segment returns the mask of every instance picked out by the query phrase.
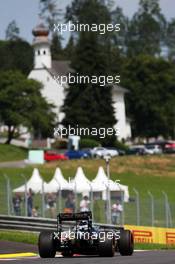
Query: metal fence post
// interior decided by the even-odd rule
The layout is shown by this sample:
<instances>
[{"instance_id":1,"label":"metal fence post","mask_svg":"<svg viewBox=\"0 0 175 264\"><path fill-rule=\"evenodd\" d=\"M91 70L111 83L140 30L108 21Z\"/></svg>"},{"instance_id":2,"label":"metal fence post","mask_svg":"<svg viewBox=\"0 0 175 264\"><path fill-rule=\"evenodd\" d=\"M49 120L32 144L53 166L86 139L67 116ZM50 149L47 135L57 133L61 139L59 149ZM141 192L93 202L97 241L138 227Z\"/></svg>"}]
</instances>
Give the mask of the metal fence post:
<instances>
[{"instance_id":1,"label":"metal fence post","mask_svg":"<svg viewBox=\"0 0 175 264\"><path fill-rule=\"evenodd\" d=\"M163 197L164 195L164 200L165 214L165 222L167 229L169 227L169 223L168 208L168 199L167 194L163 191L162 190Z\"/></svg>"},{"instance_id":2,"label":"metal fence post","mask_svg":"<svg viewBox=\"0 0 175 264\"><path fill-rule=\"evenodd\" d=\"M75 201L75 212L78 212L78 207L77 194L76 182L74 182L74 187Z\"/></svg>"},{"instance_id":3,"label":"metal fence post","mask_svg":"<svg viewBox=\"0 0 175 264\"><path fill-rule=\"evenodd\" d=\"M44 180L42 180L42 216L44 219L45 215L45 197L44 184Z\"/></svg>"},{"instance_id":4,"label":"metal fence post","mask_svg":"<svg viewBox=\"0 0 175 264\"><path fill-rule=\"evenodd\" d=\"M173 226L172 221L171 209L169 203L168 196L163 190L162 192L164 197L165 203L165 212L166 216L165 214L166 224L167 229L168 227L172 227Z\"/></svg>"},{"instance_id":5,"label":"metal fence post","mask_svg":"<svg viewBox=\"0 0 175 264\"><path fill-rule=\"evenodd\" d=\"M58 202L58 208L59 206L58 210L60 214L62 211L62 193L61 186L58 180L56 179L57 182L59 187L58 196L59 201ZM70 180L69 181L70 183Z\"/></svg>"},{"instance_id":6,"label":"metal fence post","mask_svg":"<svg viewBox=\"0 0 175 264\"><path fill-rule=\"evenodd\" d=\"M171 209L169 204L169 200L168 202L168 206L169 220L169 224L171 228L173 227L173 223L172 218Z\"/></svg>"},{"instance_id":7,"label":"metal fence post","mask_svg":"<svg viewBox=\"0 0 175 264\"><path fill-rule=\"evenodd\" d=\"M108 224L111 224L112 219L111 212L111 198L110 185L109 187L110 181L110 163L109 165L111 157L107 156L105 157L106 165L106 170L108 179L107 190L106 188L107 194L107 220Z\"/></svg>"},{"instance_id":8,"label":"metal fence post","mask_svg":"<svg viewBox=\"0 0 175 264\"><path fill-rule=\"evenodd\" d=\"M59 211L61 214L62 210L62 193L61 186L59 183Z\"/></svg>"},{"instance_id":9,"label":"metal fence post","mask_svg":"<svg viewBox=\"0 0 175 264\"><path fill-rule=\"evenodd\" d=\"M151 204L151 225L154 226L155 218L155 210L154 201L154 197L150 191L148 191L148 194L150 198Z\"/></svg>"},{"instance_id":10,"label":"metal fence post","mask_svg":"<svg viewBox=\"0 0 175 264\"><path fill-rule=\"evenodd\" d=\"M5 174L4 173L4 177L6 181L6 185L7 199L7 212L9 216L11 214L11 210L10 203L11 205L10 198L10 182L9 177Z\"/></svg>"},{"instance_id":11,"label":"metal fence post","mask_svg":"<svg viewBox=\"0 0 175 264\"><path fill-rule=\"evenodd\" d=\"M27 199L28 201L27 192L27 181L26 177L22 174L20 175L24 178L25 184L25 216L28 216L28 206Z\"/></svg>"},{"instance_id":12,"label":"metal fence post","mask_svg":"<svg viewBox=\"0 0 175 264\"><path fill-rule=\"evenodd\" d=\"M93 191L92 184L89 182L88 181L90 188L90 209L92 213L92 219L93 217Z\"/></svg>"},{"instance_id":13,"label":"metal fence post","mask_svg":"<svg viewBox=\"0 0 175 264\"><path fill-rule=\"evenodd\" d=\"M120 190L121 196L122 210L120 219L121 218L122 218L121 221L123 226L125 222L125 214L124 199L124 192L121 188L120 184L120 180L115 180L115 182L118 186Z\"/></svg>"},{"instance_id":14,"label":"metal fence post","mask_svg":"<svg viewBox=\"0 0 175 264\"><path fill-rule=\"evenodd\" d=\"M134 187L133 190L135 192L136 196L136 201L137 215L136 213L137 220L136 218L137 222L136 220L138 227L140 224L140 198L139 193Z\"/></svg>"},{"instance_id":15,"label":"metal fence post","mask_svg":"<svg viewBox=\"0 0 175 264\"><path fill-rule=\"evenodd\" d=\"M124 225L125 221L125 213L124 200L124 193L125 192L121 191L122 197L122 211L123 209L122 214L122 225Z\"/></svg>"}]
</instances>

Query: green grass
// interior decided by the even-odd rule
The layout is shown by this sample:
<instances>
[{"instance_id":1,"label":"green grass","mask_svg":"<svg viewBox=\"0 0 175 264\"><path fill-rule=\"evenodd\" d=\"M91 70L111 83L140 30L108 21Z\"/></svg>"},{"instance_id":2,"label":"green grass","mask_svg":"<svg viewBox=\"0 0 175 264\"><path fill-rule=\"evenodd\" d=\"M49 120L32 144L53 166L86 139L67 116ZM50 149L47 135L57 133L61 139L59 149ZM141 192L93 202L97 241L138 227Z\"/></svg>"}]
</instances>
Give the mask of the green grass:
<instances>
[{"instance_id":1,"label":"green grass","mask_svg":"<svg viewBox=\"0 0 175 264\"><path fill-rule=\"evenodd\" d=\"M139 243L135 244L134 248L136 249L134 250L166 250L175 249L175 245L171 245L155 244L142 244L144 243L138 244Z\"/></svg>"},{"instance_id":2,"label":"green grass","mask_svg":"<svg viewBox=\"0 0 175 264\"><path fill-rule=\"evenodd\" d=\"M154 195L155 201L156 226L165 226L164 198L162 192L163 191L167 192L172 212L173 223L175 227L175 197L174 193L175 179L175 155L163 155L161 156L147 156L143 157L129 156L117 157L110 162L110 167L111 177L113 180L120 179L121 183L129 186L129 190L131 198L135 198L135 194L132 188L136 188L140 193L141 213L141 225L151 225L150 204L150 198L148 195L148 189ZM60 167L66 179L70 177L73 178L76 172L78 166L82 166L83 169L87 177L91 180L95 177L99 166L103 166L105 169L105 162L102 160L70 160L68 161L62 161L46 164L42 166L38 166L40 173L44 180L48 182L53 177L56 167ZM0 168L0 213L7 213L6 198L7 196L5 179L2 174L5 174L9 176L12 190L24 183L24 179L20 176L23 174L27 179L32 175L33 166L28 166L25 168ZM125 204L125 224L136 224L136 205L134 201L129 203ZM104 202L98 201L94 206L96 214L95 221L104 221ZM35 199L35 203L40 206L42 198L36 195Z\"/></svg>"},{"instance_id":3,"label":"green grass","mask_svg":"<svg viewBox=\"0 0 175 264\"><path fill-rule=\"evenodd\" d=\"M8 231L0 230L0 240L6 241L10 241L19 242L30 244L37 244L38 238L38 234L30 232L13 231L12 229L12 231Z\"/></svg>"},{"instance_id":4,"label":"green grass","mask_svg":"<svg viewBox=\"0 0 175 264\"><path fill-rule=\"evenodd\" d=\"M25 150L25 149L10 145L4 144L0 144L0 162L10 161L14 161L26 159L27 157L27 150Z\"/></svg>"},{"instance_id":5,"label":"green grass","mask_svg":"<svg viewBox=\"0 0 175 264\"><path fill-rule=\"evenodd\" d=\"M24 243L37 245L38 239L38 234L36 233L28 232L12 231L8 231L0 230L0 240L7 241L21 242ZM169 246L158 244L140 244L136 243L134 249L135 247L135 250L139 249L140 250L160 250L175 249L175 245L173 246Z\"/></svg>"}]
</instances>

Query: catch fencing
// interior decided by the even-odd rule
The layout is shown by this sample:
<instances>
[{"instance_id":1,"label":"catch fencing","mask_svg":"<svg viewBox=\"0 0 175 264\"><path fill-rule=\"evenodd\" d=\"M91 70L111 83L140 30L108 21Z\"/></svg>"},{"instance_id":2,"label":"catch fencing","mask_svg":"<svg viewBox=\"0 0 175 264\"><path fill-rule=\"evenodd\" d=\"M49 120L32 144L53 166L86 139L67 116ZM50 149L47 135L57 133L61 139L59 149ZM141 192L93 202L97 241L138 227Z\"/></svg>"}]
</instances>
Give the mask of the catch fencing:
<instances>
[{"instance_id":1,"label":"catch fencing","mask_svg":"<svg viewBox=\"0 0 175 264\"><path fill-rule=\"evenodd\" d=\"M141 193L135 188L130 190L130 198L128 202L124 202L124 199L122 193L116 197L111 193L106 197L110 197L110 202L102 200L101 194L95 195L92 191L89 196L89 208L92 212L94 221L100 223L124 225L150 226L155 227L175 228L175 204L169 198L168 193L161 191L159 195L150 192L149 189L146 193ZM15 187L12 180L5 174L1 180L0 191L0 214L11 216L28 216L28 192L20 194L19 211L15 209L14 202L16 198L15 193L13 193L13 189L17 187L15 181ZM33 216L37 218L41 217L46 218L56 218L56 215L60 212L66 212L66 207L65 205L69 191L57 191L59 192L53 195L53 201L52 206L49 205L48 198L48 194L42 193L37 193L32 196L33 204ZM80 211L80 202L82 198L82 194L74 193L72 195L73 202L75 206L75 211ZM112 206L118 201L121 206L121 211L116 214L111 210ZM110 203L111 209L107 208ZM23 182L20 180L19 185ZM24 185L24 177L22 177Z\"/></svg>"}]
</instances>

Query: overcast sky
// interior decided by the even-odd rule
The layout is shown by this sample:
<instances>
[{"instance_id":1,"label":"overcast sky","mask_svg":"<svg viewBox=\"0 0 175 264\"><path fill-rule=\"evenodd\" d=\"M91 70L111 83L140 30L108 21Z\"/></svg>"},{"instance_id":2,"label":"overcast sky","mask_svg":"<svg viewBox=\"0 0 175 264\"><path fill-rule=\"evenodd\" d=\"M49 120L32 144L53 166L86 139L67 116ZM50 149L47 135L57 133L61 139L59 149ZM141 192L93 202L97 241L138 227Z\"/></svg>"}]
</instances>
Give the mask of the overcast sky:
<instances>
[{"instance_id":1,"label":"overcast sky","mask_svg":"<svg viewBox=\"0 0 175 264\"><path fill-rule=\"evenodd\" d=\"M32 36L31 32L33 27L35 26L38 21L38 12L39 0L0 0L0 39L5 39L5 31L8 25L12 20L16 20L17 24L20 29L20 34L22 37L30 42L32 41ZM131 17L137 9L139 0L115 0L117 4L123 8L126 15ZM161 7L163 12L168 19L175 18L175 0L160 0ZM67 4L71 3L71 0L57 0L58 4L60 8L64 9Z\"/></svg>"}]
</instances>

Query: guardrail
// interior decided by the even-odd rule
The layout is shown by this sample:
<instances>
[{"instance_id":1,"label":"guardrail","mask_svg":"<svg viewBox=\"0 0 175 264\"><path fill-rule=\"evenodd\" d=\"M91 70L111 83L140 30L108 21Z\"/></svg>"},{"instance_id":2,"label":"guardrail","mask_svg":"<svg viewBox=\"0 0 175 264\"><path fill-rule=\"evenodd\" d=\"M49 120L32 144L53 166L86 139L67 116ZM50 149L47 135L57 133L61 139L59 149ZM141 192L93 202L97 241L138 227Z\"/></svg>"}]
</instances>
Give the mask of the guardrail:
<instances>
[{"instance_id":1,"label":"guardrail","mask_svg":"<svg viewBox=\"0 0 175 264\"><path fill-rule=\"evenodd\" d=\"M51 230L55 231L57 227L57 219L43 218L24 217L12 216L0 215L0 229L6 229L26 231L32 231L39 232L44 231ZM102 224L98 223L94 223L94 225L104 229L116 229L116 226L114 225ZM62 227L66 228L70 227L70 223L68 224L65 223Z\"/></svg>"}]
</instances>

